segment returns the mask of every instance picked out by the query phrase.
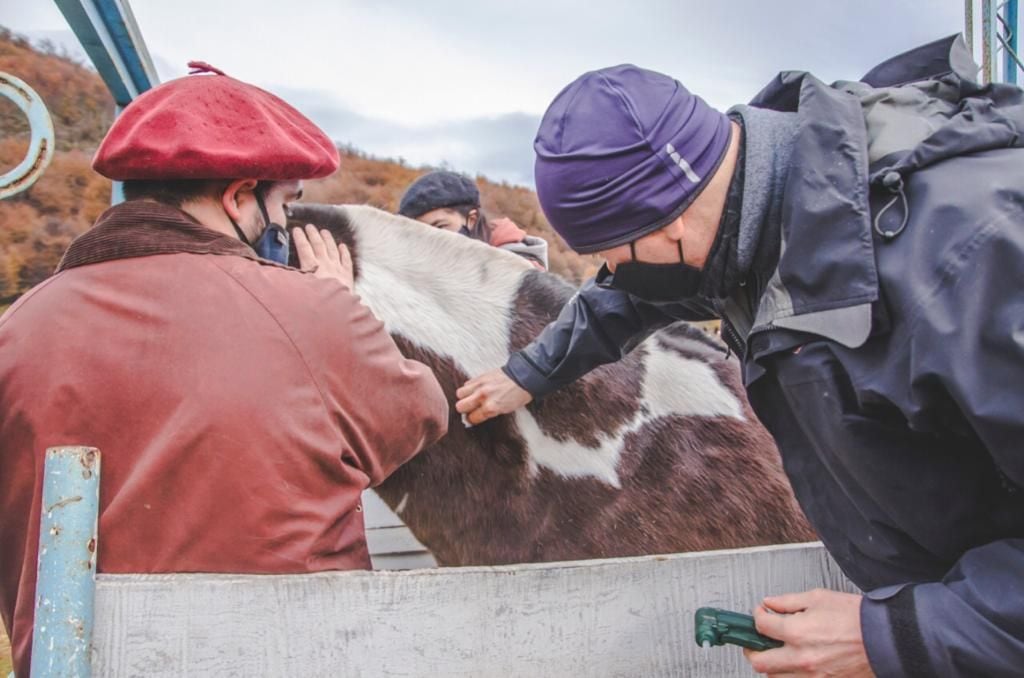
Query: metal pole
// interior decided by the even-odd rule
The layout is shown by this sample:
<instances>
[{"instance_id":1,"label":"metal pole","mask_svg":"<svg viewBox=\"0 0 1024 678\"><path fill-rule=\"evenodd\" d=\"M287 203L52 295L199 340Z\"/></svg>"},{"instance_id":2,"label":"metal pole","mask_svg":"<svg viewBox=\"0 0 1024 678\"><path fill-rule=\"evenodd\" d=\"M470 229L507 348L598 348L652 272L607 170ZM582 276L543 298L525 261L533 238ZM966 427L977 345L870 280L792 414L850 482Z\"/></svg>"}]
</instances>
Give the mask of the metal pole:
<instances>
[{"instance_id":1,"label":"metal pole","mask_svg":"<svg viewBox=\"0 0 1024 678\"><path fill-rule=\"evenodd\" d=\"M124 202L123 182L115 180L111 182L111 205L115 205ZM114 115L115 119L120 115L123 110L123 106L119 105L115 105L115 110Z\"/></svg>"},{"instance_id":2,"label":"metal pole","mask_svg":"<svg viewBox=\"0 0 1024 678\"><path fill-rule=\"evenodd\" d=\"M1019 54L1018 47L1018 33L1019 29L1018 16L1018 0L1007 0L1004 11L1005 25L1008 35L1004 45L1004 81L1009 83L1016 84L1018 80L1018 65L1015 55Z\"/></svg>"},{"instance_id":3,"label":"metal pole","mask_svg":"<svg viewBox=\"0 0 1024 678\"><path fill-rule=\"evenodd\" d=\"M91 674L91 665L99 496L100 451L90 447L54 447L47 449L44 470L34 624L30 675L34 678L88 678Z\"/></svg>"},{"instance_id":4,"label":"metal pole","mask_svg":"<svg viewBox=\"0 0 1024 678\"><path fill-rule=\"evenodd\" d=\"M158 77L140 30L127 0L53 0L61 11L113 96L117 107L115 116L136 97L159 83ZM112 184L111 203L116 204L124 201L122 183L115 180Z\"/></svg>"},{"instance_id":5,"label":"metal pole","mask_svg":"<svg viewBox=\"0 0 1024 678\"><path fill-rule=\"evenodd\" d=\"M982 0L982 74L983 84L988 84L996 81L996 66L995 51L998 44L997 31L998 24L996 0Z\"/></svg>"},{"instance_id":6,"label":"metal pole","mask_svg":"<svg viewBox=\"0 0 1024 678\"><path fill-rule=\"evenodd\" d=\"M973 12L973 0L965 0L965 38L969 52L974 56L973 29L973 23L974 19Z\"/></svg>"},{"instance_id":7,"label":"metal pole","mask_svg":"<svg viewBox=\"0 0 1024 678\"><path fill-rule=\"evenodd\" d=\"M111 93L116 103L124 107L137 96L158 83L157 74L127 0L54 0Z\"/></svg>"}]
</instances>

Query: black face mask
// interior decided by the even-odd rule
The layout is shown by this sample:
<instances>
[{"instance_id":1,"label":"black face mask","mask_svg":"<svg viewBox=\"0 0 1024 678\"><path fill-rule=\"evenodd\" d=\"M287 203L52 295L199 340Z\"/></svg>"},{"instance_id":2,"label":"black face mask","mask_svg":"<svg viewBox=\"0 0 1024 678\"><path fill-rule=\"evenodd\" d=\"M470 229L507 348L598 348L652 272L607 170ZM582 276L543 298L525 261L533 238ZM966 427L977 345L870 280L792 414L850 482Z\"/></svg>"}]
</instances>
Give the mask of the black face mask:
<instances>
[{"instance_id":1,"label":"black face mask","mask_svg":"<svg viewBox=\"0 0 1024 678\"><path fill-rule=\"evenodd\" d=\"M610 284L614 288L622 290L644 300L655 302L669 302L698 296L701 285L702 270L684 263L682 244L678 242L680 259L679 263L658 264L636 261L634 242L629 244L633 260L617 266Z\"/></svg>"},{"instance_id":2,"label":"black face mask","mask_svg":"<svg viewBox=\"0 0 1024 678\"><path fill-rule=\"evenodd\" d=\"M258 256L284 265L288 264L290 238L288 232L283 226L271 221L262 194L257 191L256 195L257 203L261 212L265 226L260 236L255 243L251 243L244 233L233 219L230 219L240 239L255 250Z\"/></svg>"}]
</instances>

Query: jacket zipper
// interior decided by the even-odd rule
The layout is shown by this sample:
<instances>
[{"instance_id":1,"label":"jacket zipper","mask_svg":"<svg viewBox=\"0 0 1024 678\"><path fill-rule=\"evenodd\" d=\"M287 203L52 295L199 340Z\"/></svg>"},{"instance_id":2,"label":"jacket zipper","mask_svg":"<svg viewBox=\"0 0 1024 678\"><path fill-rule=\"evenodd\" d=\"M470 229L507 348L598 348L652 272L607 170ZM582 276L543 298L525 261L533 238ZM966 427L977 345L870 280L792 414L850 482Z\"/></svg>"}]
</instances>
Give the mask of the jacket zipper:
<instances>
[{"instance_id":1,"label":"jacket zipper","mask_svg":"<svg viewBox=\"0 0 1024 678\"><path fill-rule=\"evenodd\" d=\"M746 342L741 338L727 318L723 317L721 319L722 337L730 351L736 354L742 361L745 357L746 353Z\"/></svg>"}]
</instances>

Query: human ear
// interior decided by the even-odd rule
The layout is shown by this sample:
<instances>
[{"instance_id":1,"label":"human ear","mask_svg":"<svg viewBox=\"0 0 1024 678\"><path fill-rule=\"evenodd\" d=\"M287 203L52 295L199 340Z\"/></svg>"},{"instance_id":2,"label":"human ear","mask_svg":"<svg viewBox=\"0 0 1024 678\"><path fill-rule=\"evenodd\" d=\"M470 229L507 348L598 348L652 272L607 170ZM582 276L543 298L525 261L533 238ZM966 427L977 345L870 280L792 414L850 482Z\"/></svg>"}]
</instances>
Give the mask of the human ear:
<instances>
[{"instance_id":1,"label":"human ear","mask_svg":"<svg viewBox=\"0 0 1024 678\"><path fill-rule=\"evenodd\" d=\"M682 215L665 226L662 230L665 234L667 238L673 241L678 241L682 240L684 231L686 230L686 226Z\"/></svg>"},{"instance_id":2,"label":"human ear","mask_svg":"<svg viewBox=\"0 0 1024 678\"><path fill-rule=\"evenodd\" d=\"M242 219L241 204L249 197L254 197L253 192L259 181L251 179L239 179L231 182L225 190L221 197L222 205L229 217L237 223Z\"/></svg>"}]
</instances>

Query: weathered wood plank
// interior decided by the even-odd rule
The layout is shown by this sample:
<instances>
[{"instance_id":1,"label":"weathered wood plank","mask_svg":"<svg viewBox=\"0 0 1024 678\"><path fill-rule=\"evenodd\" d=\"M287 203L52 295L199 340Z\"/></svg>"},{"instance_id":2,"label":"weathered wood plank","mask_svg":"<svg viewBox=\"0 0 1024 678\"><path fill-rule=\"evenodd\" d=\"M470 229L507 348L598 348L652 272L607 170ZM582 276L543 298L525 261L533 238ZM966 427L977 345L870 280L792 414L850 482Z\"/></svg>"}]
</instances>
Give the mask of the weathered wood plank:
<instances>
[{"instance_id":1,"label":"weathered wood plank","mask_svg":"<svg viewBox=\"0 0 1024 678\"><path fill-rule=\"evenodd\" d=\"M371 555L374 570L383 571L401 571L437 568L436 560L428 551L417 552L382 554Z\"/></svg>"},{"instance_id":2,"label":"weathered wood plank","mask_svg":"<svg viewBox=\"0 0 1024 678\"><path fill-rule=\"evenodd\" d=\"M378 556L413 553L429 555L425 548L412 534L407 527L399 527L379 528L367 530L366 535L368 547L375 564L373 569L383 569L375 563Z\"/></svg>"},{"instance_id":3,"label":"weathered wood plank","mask_svg":"<svg viewBox=\"0 0 1024 678\"><path fill-rule=\"evenodd\" d=\"M818 543L655 557L498 567L437 569L410 572L334 573L293 576L177 575L101 575L98 582L94 667L98 676L529 676L752 676L738 648L698 649L693 640L693 611L702 604L749 611L764 595L821 587L854 590Z\"/></svg>"},{"instance_id":4,"label":"weathered wood plank","mask_svg":"<svg viewBox=\"0 0 1024 678\"><path fill-rule=\"evenodd\" d=\"M374 570L405 570L436 567L436 561L427 549L419 542L397 514L395 514L373 491L366 491L362 496L367 543Z\"/></svg>"},{"instance_id":5,"label":"weathered wood plank","mask_svg":"<svg viewBox=\"0 0 1024 678\"><path fill-rule=\"evenodd\" d=\"M364 513L364 523L366 530L385 527L393 527L404 526L404 523L399 516L392 511L373 491L368 490L362 493L362 501Z\"/></svg>"}]
</instances>

